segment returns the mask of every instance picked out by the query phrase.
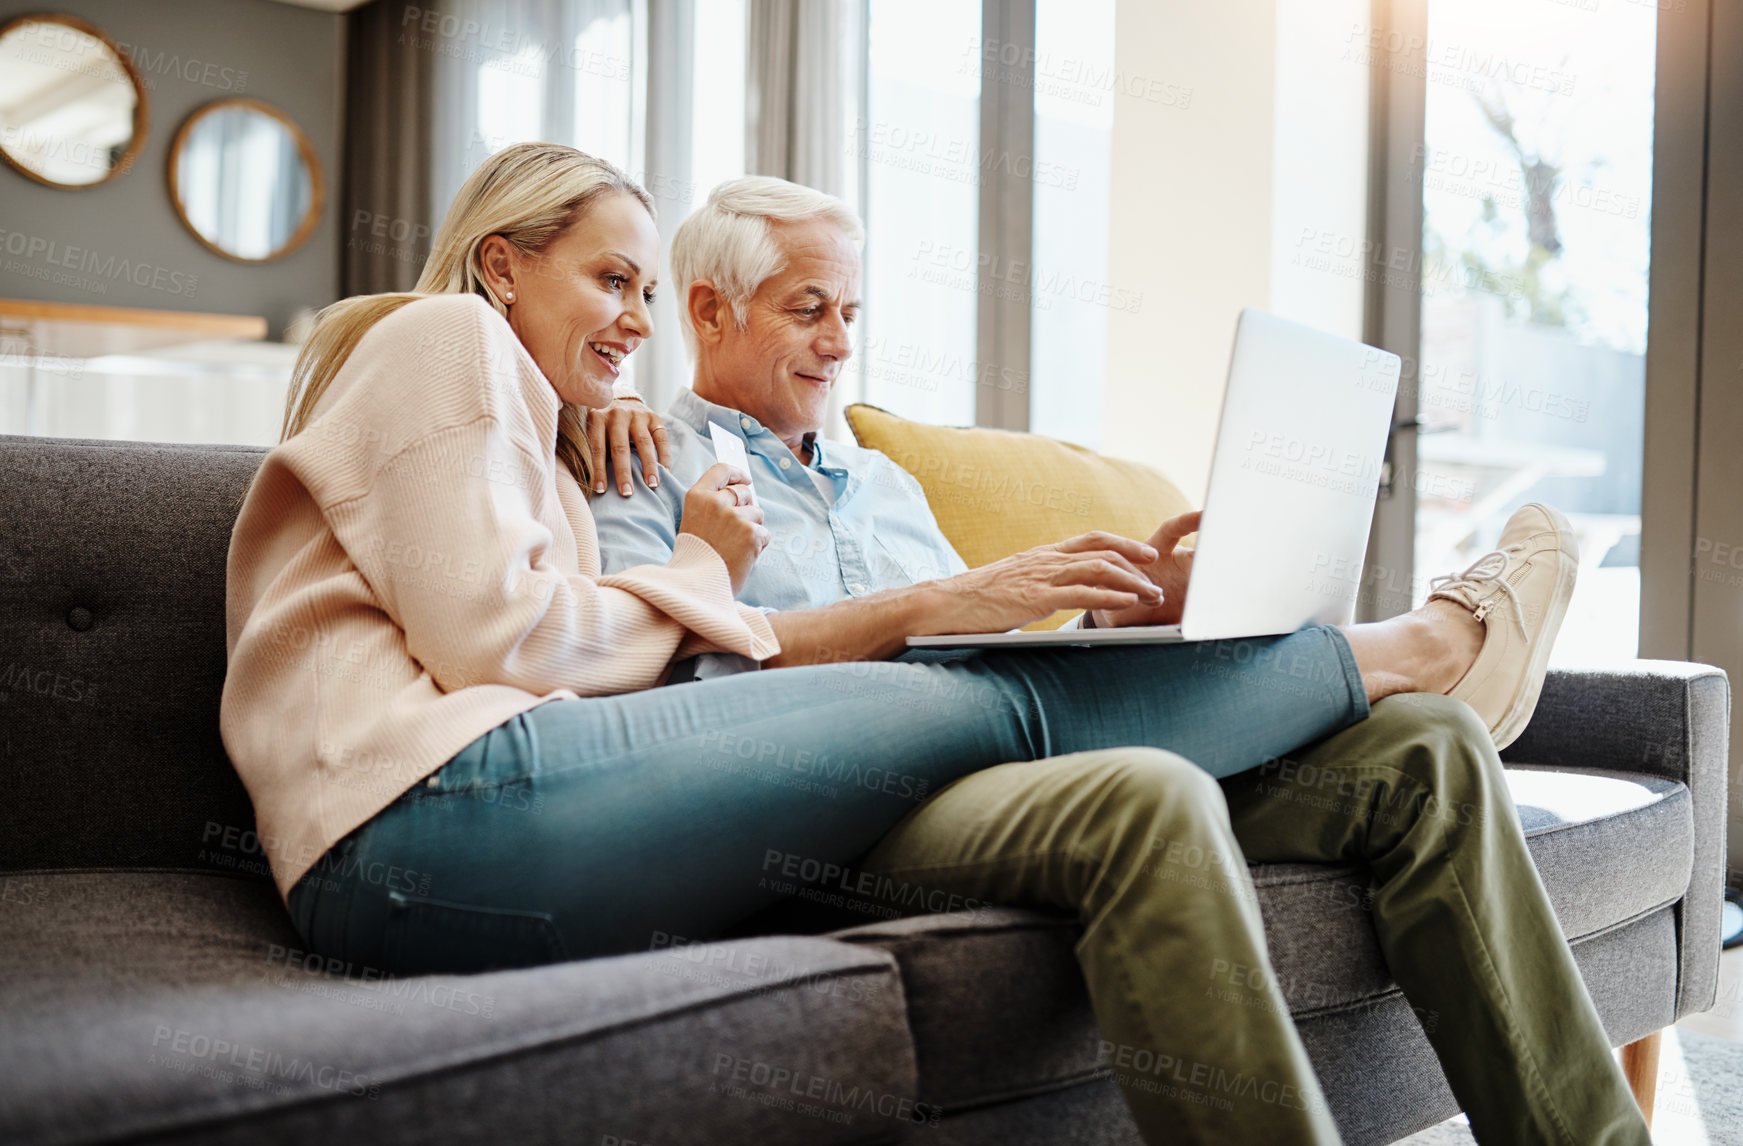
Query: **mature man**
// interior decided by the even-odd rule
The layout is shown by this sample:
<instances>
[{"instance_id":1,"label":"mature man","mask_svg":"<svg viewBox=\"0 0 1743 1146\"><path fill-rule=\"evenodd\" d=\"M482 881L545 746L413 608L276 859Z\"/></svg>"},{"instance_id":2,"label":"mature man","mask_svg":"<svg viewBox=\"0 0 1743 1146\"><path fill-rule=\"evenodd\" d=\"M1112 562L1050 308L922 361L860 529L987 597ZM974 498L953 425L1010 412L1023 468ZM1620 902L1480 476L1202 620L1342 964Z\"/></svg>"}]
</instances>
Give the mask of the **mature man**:
<instances>
[{"instance_id":1,"label":"mature man","mask_svg":"<svg viewBox=\"0 0 1743 1146\"><path fill-rule=\"evenodd\" d=\"M1379 700L1369 718L1281 762L1223 781L1221 791L1165 752L1095 753L995 766L945 787L893 829L860 864L892 886L924 886L984 900L1077 910L1086 928L1078 950L1109 1058L1146 1139L1328 1141L1338 1138L1273 974L1244 861L1366 862L1373 876L1372 920L1394 975L1414 1007L1479 1140L1489 1143L1645 1143L1649 1141L1526 849L1486 722L1432 687ZM668 412L672 464L652 487L631 473L632 495L592 501L606 572L670 558L686 489L716 460L709 423L743 439L771 541L745 582L740 599L766 610L784 649L776 664L892 658L912 633L992 631L1049 614L1061 587L1129 589L1139 577L1161 588L1161 602L1089 613L1094 626L1176 621L1191 555L1175 550L1197 515L1165 522L1150 544L1092 534L969 571L940 533L916 482L879 453L817 438L829 391L849 353L858 304L860 222L837 200L779 180L753 178L724 183L678 230L670 258L695 377ZM1499 569L1449 584L1445 610L1360 639L1481 641L1474 673L1528 615L1499 583L1512 566L1503 553ZM759 667L742 660L706 656L692 666L698 679ZM1258 970L1232 990L1221 979L1234 963ZM1067 673L1096 652L1060 652L1056 671Z\"/></svg>"}]
</instances>

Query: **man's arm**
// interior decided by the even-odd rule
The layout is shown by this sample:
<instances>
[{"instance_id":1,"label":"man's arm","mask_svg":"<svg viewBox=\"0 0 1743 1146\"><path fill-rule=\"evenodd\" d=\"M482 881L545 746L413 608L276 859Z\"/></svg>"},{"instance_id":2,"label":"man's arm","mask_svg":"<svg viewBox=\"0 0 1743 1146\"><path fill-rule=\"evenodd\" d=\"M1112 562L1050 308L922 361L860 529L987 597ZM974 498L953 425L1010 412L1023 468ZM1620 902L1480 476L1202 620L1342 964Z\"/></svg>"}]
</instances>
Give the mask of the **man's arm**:
<instances>
[{"instance_id":1,"label":"man's arm","mask_svg":"<svg viewBox=\"0 0 1743 1146\"><path fill-rule=\"evenodd\" d=\"M939 582L927 582L913 586L888 590L814 609L770 611L767 615L783 650L763 665L769 667L889 659L905 650L907 636L937 631L927 625L944 611L948 593Z\"/></svg>"},{"instance_id":2,"label":"man's arm","mask_svg":"<svg viewBox=\"0 0 1743 1146\"><path fill-rule=\"evenodd\" d=\"M1137 567L1155 561L1156 551L1142 542L1098 532L1030 550L953 577L885 591L815 609L779 611L768 615L783 651L764 664L769 667L889 658L904 649L907 636L1002 631L1044 618L1062 609L1122 609L1160 604L1161 592Z\"/></svg>"},{"instance_id":3,"label":"man's arm","mask_svg":"<svg viewBox=\"0 0 1743 1146\"><path fill-rule=\"evenodd\" d=\"M602 575L609 575L640 565L662 565L670 561L682 520L683 483L662 465L658 469L659 486L649 489L639 466L631 466L626 472L633 485L631 496L623 497L616 492L618 470L613 465L599 475L607 480L609 493L595 496L589 504L598 540Z\"/></svg>"},{"instance_id":4,"label":"man's arm","mask_svg":"<svg viewBox=\"0 0 1743 1146\"><path fill-rule=\"evenodd\" d=\"M950 621L955 592L951 579L884 591L815 609L774 611L767 614L783 652L765 663L765 668L847 661L891 659L905 650L907 636L969 631ZM1066 624L1065 628L1094 628L1089 610Z\"/></svg>"}]
</instances>

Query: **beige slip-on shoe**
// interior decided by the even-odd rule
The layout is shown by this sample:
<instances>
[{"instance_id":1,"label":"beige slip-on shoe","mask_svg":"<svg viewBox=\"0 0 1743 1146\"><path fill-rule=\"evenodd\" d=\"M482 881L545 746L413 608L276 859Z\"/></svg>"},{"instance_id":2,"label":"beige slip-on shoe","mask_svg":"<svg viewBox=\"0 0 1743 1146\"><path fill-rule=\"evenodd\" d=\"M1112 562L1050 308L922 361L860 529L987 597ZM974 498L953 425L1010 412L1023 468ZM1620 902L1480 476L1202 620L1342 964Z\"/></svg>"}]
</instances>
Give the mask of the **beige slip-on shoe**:
<instances>
[{"instance_id":1,"label":"beige slip-on shoe","mask_svg":"<svg viewBox=\"0 0 1743 1146\"><path fill-rule=\"evenodd\" d=\"M1574 588L1579 560L1577 541L1564 514L1542 503L1528 503L1511 516L1495 548L1459 573L1433 578L1429 600L1443 598L1467 607L1485 627L1485 640L1473 664L1448 695L1466 702L1488 725L1497 750L1514 742L1532 715L1540 695L1548 659Z\"/></svg>"}]
</instances>

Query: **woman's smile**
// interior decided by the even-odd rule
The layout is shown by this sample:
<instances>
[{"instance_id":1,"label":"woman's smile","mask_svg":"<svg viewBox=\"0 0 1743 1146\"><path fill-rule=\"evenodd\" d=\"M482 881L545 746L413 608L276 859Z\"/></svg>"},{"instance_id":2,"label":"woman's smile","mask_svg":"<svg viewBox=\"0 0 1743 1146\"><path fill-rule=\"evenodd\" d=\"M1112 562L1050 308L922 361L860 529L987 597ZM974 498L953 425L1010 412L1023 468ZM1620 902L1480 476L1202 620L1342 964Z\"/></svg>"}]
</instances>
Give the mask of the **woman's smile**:
<instances>
[{"instance_id":1,"label":"woman's smile","mask_svg":"<svg viewBox=\"0 0 1743 1146\"><path fill-rule=\"evenodd\" d=\"M614 377L619 374L622 362L633 351L633 347L617 343L595 340L587 342L588 348L603 362Z\"/></svg>"}]
</instances>

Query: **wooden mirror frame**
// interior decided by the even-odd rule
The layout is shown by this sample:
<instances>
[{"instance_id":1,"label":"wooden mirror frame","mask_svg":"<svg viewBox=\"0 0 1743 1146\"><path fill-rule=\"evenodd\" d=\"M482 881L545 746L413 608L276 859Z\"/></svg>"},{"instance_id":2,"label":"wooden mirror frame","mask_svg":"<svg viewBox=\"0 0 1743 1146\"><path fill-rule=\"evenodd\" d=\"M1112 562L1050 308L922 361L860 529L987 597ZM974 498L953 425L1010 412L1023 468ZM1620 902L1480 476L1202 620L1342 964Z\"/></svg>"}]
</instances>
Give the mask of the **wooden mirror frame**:
<instances>
[{"instance_id":1,"label":"wooden mirror frame","mask_svg":"<svg viewBox=\"0 0 1743 1146\"><path fill-rule=\"evenodd\" d=\"M53 13L29 13L6 20L0 27L0 38L21 26L36 23L60 24L92 37L106 46L120 63L133 86L136 98L133 114L133 133L129 143L119 160L103 178L88 183L70 184L47 179L15 160L4 148L0 148L0 155L13 169L34 182L59 190L80 191L102 186L130 171L143 148L149 123L148 96L142 75L128 54L110 37L94 24L73 15Z\"/></svg>"},{"instance_id":2,"label":"wooden mirror frame","mask_svg":"<svg viewBox=\"0 0 1743 1146\"><path fill-rule=\"evenodd\" d=\"M170 147L167 168L168 186L172 207L183 225L207 250L232 261L248 264L259 264L278 260L292 253L304 244L318 226L325 201L323 170L311 141L296 122L278 108L259 100L245 97L232 97L213 101L196 108L178 129ZM288 130L308 171L311 185L311 196L308 209L291 236L273 252L259 258L237 255L208 240L189 220L180 197L178 173L179 158L193 127L211 112L233 107L241 107L264 114L278 121Z\"/></svg>"}]
</instances>

